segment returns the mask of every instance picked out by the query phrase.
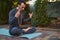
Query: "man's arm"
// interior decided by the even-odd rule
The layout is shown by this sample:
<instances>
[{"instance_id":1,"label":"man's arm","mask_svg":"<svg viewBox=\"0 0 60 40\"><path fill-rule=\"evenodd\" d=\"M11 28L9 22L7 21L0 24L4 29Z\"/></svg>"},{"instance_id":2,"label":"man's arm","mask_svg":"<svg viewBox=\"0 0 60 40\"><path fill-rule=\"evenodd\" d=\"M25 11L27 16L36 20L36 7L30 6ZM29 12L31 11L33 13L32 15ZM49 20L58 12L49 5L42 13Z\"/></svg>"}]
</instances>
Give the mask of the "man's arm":
<instances>
[{"instance_id":1,"label":"man's arm","mask_svg":"<svg viewBox=\"0 0 60 40\"><path fill-rule=\"evenodd\" d=\"M29 13L29 18L24 19L24 22L27 22L31 20L33 13Z\"/></svg>"},{"instance_id":2,"label":"man's arm","mask_svg":"<svg viewBox=\"0 0 60 40\"><path fill-rule=\"evenodd\" d=\"M13 13L14 15L14 11L10 12L9 15L9 22L10 24L14 24L18 23L18 18L20 15L20 10L18 10L15 14L14 16Z\"/></svg>"}]
</instances>

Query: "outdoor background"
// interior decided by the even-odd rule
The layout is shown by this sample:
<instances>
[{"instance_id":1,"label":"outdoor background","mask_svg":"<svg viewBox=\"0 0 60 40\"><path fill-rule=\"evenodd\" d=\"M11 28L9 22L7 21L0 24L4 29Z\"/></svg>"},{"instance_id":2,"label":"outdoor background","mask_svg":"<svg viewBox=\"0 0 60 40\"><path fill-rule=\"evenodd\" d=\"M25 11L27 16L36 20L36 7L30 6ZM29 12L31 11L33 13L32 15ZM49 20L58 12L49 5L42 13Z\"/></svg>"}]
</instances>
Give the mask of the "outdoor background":
<instances>
[{"instance_id":1,"label":"outdoor background","mask_svg":"<svg viewBox=\"0 0 60 40\"><path fill-rule=\"evenodd\" d=\"M19 25L22 27L30 27L31 25L35 26L36 30L36 32L38 32L43 33L41 35L35 38L31 39L32 40L60 40L60 0L26 0L27 5L24 11L25 16L24 14L25 18L28 18L30 16L28 14L31 12L33 12L33 15L31 21L28 22L24 24L23 22L23 25ZM0 0L0 29L3 28L9 29L9 21L8 23L9 15L9 11L17 6L17 1L19 0ZM5 35L0 35L0 40L27 40L29 39L20 38L12 37L14 38L10 37L6 37Z\"/></svg>"},{"instance_id":2,"label":"outdoor background","mask_svg":"<svg viewBox=\"0 0 60 40\"><path fill-rule=\"evenodd\" d=\"M57 18L59 18L60 16L60 1L58 0L26 0L27 6L25 10L25 18L28 18L29 11L30 13L32 11L33 12L33 16L31 20L31 25L38 26L45 26L51 23L51 20L53 20L52 24L53 23L56 23L57 22ZM3 24L8 24L8 16L9 12L11 9L16 7L17 5L17 0L3 0L5 1L1 0L0 1L0 25Z\"/></svg>"}]
</instances>

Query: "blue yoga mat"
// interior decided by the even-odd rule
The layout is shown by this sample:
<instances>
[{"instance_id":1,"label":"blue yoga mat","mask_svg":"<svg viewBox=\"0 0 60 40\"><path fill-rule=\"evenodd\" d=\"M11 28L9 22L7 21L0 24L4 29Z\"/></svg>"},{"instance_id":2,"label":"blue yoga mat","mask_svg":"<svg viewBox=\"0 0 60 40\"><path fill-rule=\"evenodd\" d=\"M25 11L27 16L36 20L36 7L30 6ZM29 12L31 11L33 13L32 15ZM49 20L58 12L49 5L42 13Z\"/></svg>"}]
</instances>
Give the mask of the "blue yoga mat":
<instances>
[{"instance_id":1,"label":"blue yoga mat","mask_svg":"<svg viewBox=\"0 0 60 40\"><path fill-rule=\"evenodd\" d=\"M34 38L41 35L43 33L34 33L30 34L25 34L18 37L24 37L30 39ZM9 30L5 28L0 28L0 35L12 36L9 34Z\"/></svg>"}]
</instances>

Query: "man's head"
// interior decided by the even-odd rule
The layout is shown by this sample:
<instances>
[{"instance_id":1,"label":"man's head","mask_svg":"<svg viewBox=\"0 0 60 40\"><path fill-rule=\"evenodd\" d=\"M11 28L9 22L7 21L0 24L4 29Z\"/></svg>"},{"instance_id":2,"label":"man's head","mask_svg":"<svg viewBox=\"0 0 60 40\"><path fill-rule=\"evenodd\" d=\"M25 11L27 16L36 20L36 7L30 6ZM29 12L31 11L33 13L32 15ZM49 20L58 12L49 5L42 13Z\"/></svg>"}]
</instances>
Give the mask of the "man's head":
<instances>
[{"instance_id":1,"label":"man's head","mask_svg":"<svg viewBox=\"0 0 60 40\"><path fill-rule=\"evenodd\" d=\"M24 9L26 5L25 0L18 0L18 6L21 10L25 10Z\"/></svg>"}]
</instances>

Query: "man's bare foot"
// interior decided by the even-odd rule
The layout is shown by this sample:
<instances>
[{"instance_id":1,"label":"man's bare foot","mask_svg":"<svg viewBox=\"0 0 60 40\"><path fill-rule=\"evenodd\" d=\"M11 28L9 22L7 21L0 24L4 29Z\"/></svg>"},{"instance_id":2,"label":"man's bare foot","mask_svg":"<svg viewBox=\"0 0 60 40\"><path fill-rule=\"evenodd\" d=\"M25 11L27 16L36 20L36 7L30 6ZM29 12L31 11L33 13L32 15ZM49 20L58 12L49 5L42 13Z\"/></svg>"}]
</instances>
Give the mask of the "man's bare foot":
<instances>
[{"instance_id":1,"label":"man's bare foot","mask_svg":"<svg viewBox=\"0 0 60 40\"><path fill-rule=\"evenodd\" d=\"M30 27L26 28L28 29L23 29L24 32L26 32L32 28Z\"/></svg>"}]
</instances>

